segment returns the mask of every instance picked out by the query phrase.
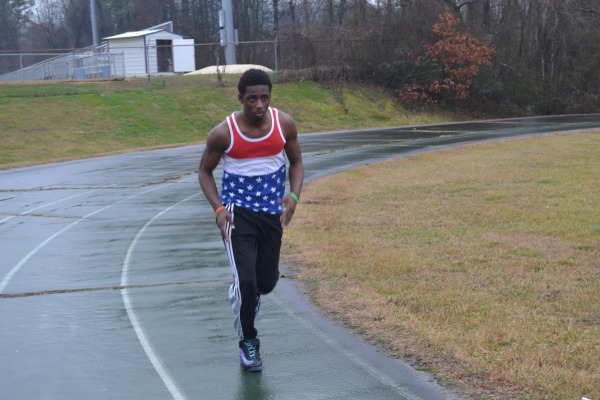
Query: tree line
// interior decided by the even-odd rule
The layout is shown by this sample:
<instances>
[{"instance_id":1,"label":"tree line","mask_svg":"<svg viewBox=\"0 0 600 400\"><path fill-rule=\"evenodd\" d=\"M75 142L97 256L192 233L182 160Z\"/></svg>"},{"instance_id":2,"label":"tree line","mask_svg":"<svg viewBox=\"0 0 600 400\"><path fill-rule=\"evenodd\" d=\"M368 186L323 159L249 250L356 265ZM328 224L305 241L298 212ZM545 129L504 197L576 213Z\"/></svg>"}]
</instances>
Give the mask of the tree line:
<instances>
[{"instance_id":1,"label":"tree line","mask_svg":"<svg viewBox=\"0 0 600 400\"><path fill-rule=\"evenodd\" d=\"M596 0L233 0L234 18L240 44L237 48L237 63L255 63L297 71L303 78L333 82L345 80L377 84L395 91L404 101L417 104L436 103L491 115L508 116L513 115L599 112L600 99L600 3ZM34 0L0 0L0 51L81 48L92 44L90 0L38 0L34 8ZM96 0L97 24L100 38L173 21L175 32L194 39L196 43L219 43L219 0ZM201 67L223 60L217 49L200 54L196 64ZM277 46L273 57L273 46L258 43L276 41Z\"/></svg>"}]
</instances>

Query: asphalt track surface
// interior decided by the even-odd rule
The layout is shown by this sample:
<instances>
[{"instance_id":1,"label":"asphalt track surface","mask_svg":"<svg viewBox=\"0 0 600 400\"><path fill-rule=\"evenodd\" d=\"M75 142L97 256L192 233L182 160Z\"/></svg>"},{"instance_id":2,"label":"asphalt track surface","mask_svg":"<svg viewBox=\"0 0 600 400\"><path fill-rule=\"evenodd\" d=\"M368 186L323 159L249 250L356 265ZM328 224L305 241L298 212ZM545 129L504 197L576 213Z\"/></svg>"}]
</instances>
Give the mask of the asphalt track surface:
<instances>
[{"instance_id":1,"label":"asphalt track surface","mask_svg":"<svg viewBox=\"0 0 600 400\"><path fill-rule=\"evenodd\" d=\"M0 171L0 391L0 399L25 400L117 399L122 400L285 399L403 399L414 400L459 399L452 391L437 384L428 374L414 370L407 363L392 359L323 317L305 301L301 288L283 268L281 282L272 294L264 297L257 323L265 371L253 374L240 372L237 345L227 294L231 274L211 208L200 193L195 172L203 146L199 145ZM526 135L600 128L600 115L581 115L406 127L364 131L301 135L301 140L307 180L376 161L473 142Z\"/></svg>"}]
</instances>

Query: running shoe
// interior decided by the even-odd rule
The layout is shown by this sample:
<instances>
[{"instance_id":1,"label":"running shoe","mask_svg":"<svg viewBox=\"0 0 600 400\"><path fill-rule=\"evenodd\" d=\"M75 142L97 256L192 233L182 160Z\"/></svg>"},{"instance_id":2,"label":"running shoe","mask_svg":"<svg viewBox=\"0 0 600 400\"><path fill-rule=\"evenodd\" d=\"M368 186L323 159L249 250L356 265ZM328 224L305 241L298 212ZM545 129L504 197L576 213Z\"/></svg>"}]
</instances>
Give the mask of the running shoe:
<instances>
[{"instance_id":1,"label":"running shoe","mask_svg":"<svg viewBox=\"0 0 600 400\"><path fill-rule=\"evenodd\" d=\"M240 363L241 367L244 371L253 372L258 372L262 371L262 362L259 351L260 341L257 337L253 339L247 339L239 341L240 353Z\"/></svg>"}]
</instances>

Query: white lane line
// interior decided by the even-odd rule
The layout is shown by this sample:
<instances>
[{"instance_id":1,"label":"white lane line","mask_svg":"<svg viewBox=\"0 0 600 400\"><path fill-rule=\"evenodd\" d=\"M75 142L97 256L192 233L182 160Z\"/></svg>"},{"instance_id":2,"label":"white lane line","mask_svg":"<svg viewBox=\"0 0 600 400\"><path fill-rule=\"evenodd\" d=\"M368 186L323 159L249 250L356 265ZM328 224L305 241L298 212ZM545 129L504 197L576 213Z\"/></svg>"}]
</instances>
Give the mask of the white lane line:
<instances>
[{"instance_id":1,"label":"white lane line","mask_svg":"<svg viewBox=\"0 0 600 400\"><path fill-rule=\"evenodd\" d=\"M90 217L116 205L137 197L153 191L167 187L174 183L170 183L163 186L153 188L129 197L123 199L112 204L108 205L88 214L66 226L47 238L37 246L18 262L4 277L0 283L0 294L1 294L12 278L22 267L26 262L40 250L57 237L80 222Z\"/></svg>"},{"instance_id":2,"label":"white lane line","mask_svg":"<svg viewBox=\"0 0 600 400\"><path fill-rule=\"evenodd\" d=\"M149 226L162 215L177 206L201 194L197 193L163 210L157 214L144 225L138 232L131 243L128 249L123 263L121 281L121 286L125 288L121 290L123 302L131 323L144 350L161 379L175 400L186 400L185 396L171 377L169 373L154 350L141 325L132 306L131 300L129 296L128 283L128 275L131 257L136 246L139 240Z\"/></svg>"},{"instance_id":3,"label":"white lane line","mask_svg":"<svg viewBox=\"0 0 600 400\"><path fill-rule=\"evenodd\" d=\"M385 374L363 360L357 355L346 349L320 329L313 325L293 311L275 294L273 298L278 305L286 314L295 319L309 331L314 333L322 340L336 351L344 356L361 368L382 384L390 388L404 399L409 400L424 400L409 390L397 384Z\"/></svg>"},{"instance_id":4,"label":"white lane line","mask_svg":"<svg viewBox=\"0 0 600 400\"><path fill-rule=\"evenodd\" d=\"M100 190L101 189L96 189L89 191L85 192L75 195L71 196L43 205L27 210L18 214L20 216L25 215L34 211L47 207L51 206L55 204L81 196L90 193ZM2 223L9 220L13 218L15 218L15 216L13 215L0 220L0 223Z\"/></svg>"}]
</instances>

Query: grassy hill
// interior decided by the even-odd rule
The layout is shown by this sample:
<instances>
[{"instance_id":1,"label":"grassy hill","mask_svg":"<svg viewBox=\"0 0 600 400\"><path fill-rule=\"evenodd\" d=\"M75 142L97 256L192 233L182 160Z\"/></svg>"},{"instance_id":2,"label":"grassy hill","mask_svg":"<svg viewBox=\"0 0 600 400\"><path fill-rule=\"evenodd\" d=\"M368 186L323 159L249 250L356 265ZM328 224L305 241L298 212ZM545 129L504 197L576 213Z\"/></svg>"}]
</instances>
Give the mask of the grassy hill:
<instances>
[{"instance_id":1,"label":"grassy hill","mask_svg":"<svg viewBox=\"0 0 600 400\"><path fill-rule=\"evenodd\" d=\"M210 129L233 111L240 109L236 86L239 75L224 76L223 85L217 84L216 76L196 75L117 81L0 84L0 148L0 169L25 165L81 158L110 153L203 142ZM456 119L448 113L434 113L409 111L396 102L392 94L378 88L350 85L327 87L310 82L274 84L272 105L286 111L295 117L300 133L432 123Z\"/></svg>"}]
</instances>

